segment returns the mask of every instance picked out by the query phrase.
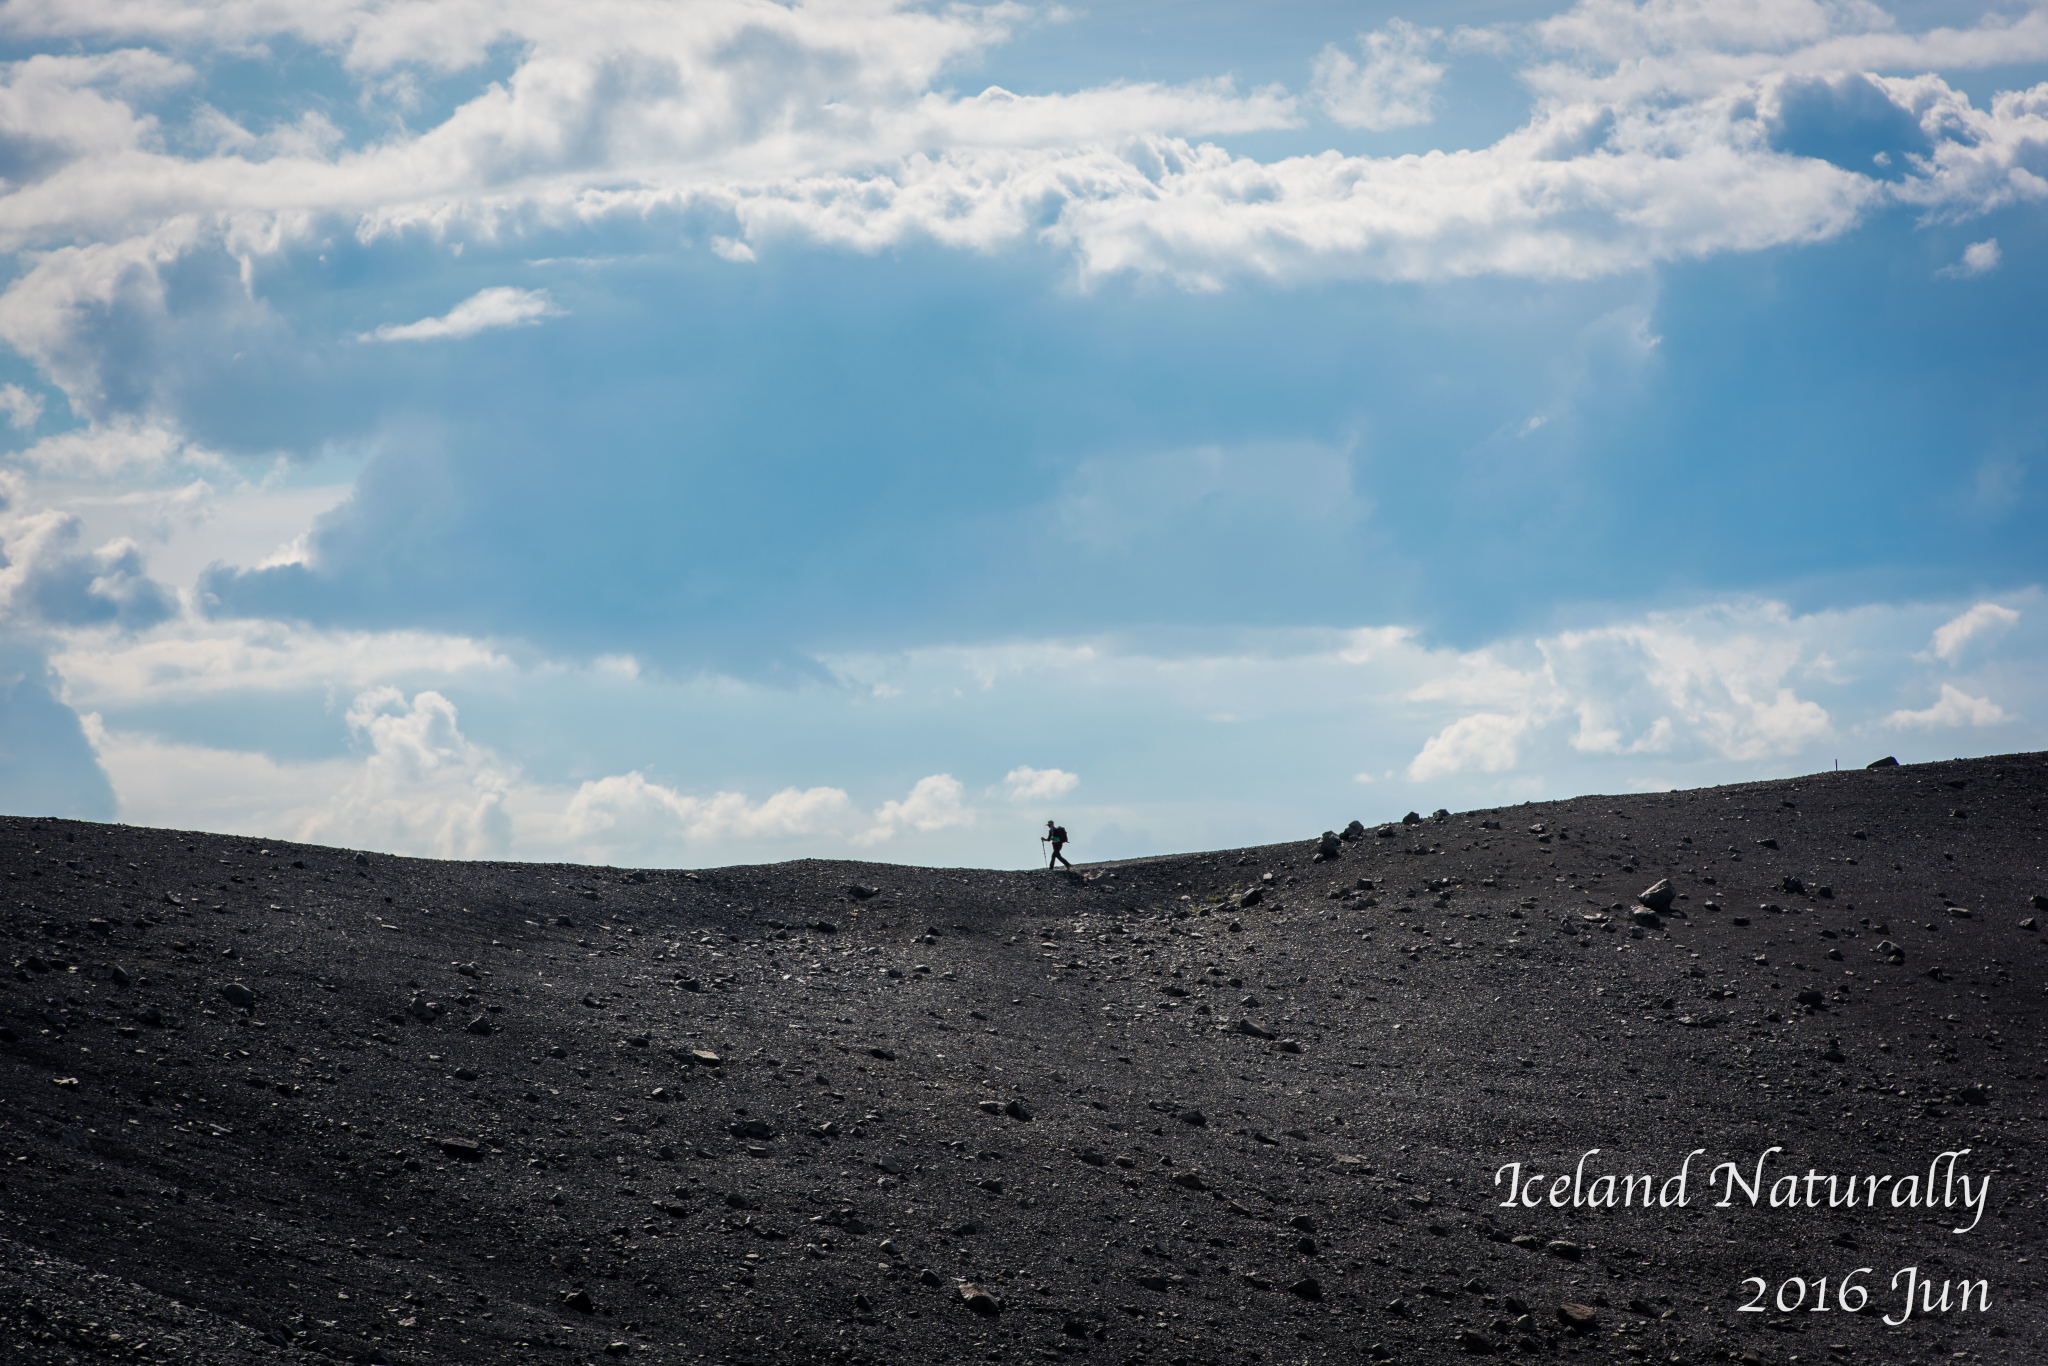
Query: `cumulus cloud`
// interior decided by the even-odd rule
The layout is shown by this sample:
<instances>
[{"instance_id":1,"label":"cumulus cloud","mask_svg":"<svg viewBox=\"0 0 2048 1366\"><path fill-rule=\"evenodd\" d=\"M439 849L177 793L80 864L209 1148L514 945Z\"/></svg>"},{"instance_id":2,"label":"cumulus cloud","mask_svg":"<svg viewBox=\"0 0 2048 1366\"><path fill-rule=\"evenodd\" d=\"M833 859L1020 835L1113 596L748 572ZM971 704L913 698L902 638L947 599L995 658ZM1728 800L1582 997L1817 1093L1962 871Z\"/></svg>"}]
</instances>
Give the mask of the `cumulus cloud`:
<instances>
[{"instance_id":1,"label":"cumulus cloud","mask_svg":"<svg viewBox=\"0 0 2048 1366\"><path fill-rule=\"evenodd\" d=\"M2015 719L1988 698L1973 697L1951 684L1942 683L1939 698L1931 707L1918 711L1902 709L1891 713L1883 723L1889 727L1903 729L1930 729L1991 726Z\"/></svg>"},{"instance_id":2,"label":"cumulus cloud","mask_svg":"<svg viewBox=\"0 0 2048 1366\"><path fill-rule=\"evenodd\" d=\"M739 793L719 792L705 798L692 797L646 779L639 771L585 782L569 801L559 823L562 837L577 844L645 846L673 842L676 837L693 844L825 835L843 831L854 819L854 807L845 791L831 787L787 788L755 804Z\"/></svg>"},{"instance_id":3,"label":"cumulus cloud","mask_svg":"<svg viewBox=\"0 0 2048 1366\"><path fill-rule=\"evenodd\" d=\"M350 732L369 745L368 756L321 810L302 825L298 838L306 841L423 853L445 858L478 858L503 852L510 842L511 822L505 803L519 776L515 767L461 735L455 706L438 692L423 689L408 700L400 688L387 686L364 691L346 712Z\"/></svg>"},{"instance_id":4,"label":"cumulus cloud","mask_svg":"<svg viewBox=\"0 0 2048 1366\"><path fill-rule=\"evenodd\" d=\"M925 833L970 825L974 822L976 813L964 803L964 786L949 774L938 774L919 779L906 799L887 801L875 814L873 824L853 839L855 844L870 846L886 842L906 831Z\"/></svg>"},{"instance_id":5,"label":"cumulus cloud","mask_svg":"<svg viewBox=\"0 0 2048 1366\"><path fill-rule=\"evenodd\" d=\"M175 616L179 610L175 594L150 576L138 545L122 537L88 550L81 545L81 520L74 514L46 509L17 516L0 525L0 623L21 627L86 627L113 626L132 631L147 628Z\"/></svg>"},{"instance_id":6,"label":"cumulus cloud","mask_svg":"<svg viewBox=\"0 0 2048 1366\"><path fill-rule=\"evenodd\" d=\"M1478 713L1458 719L1430 738L1407 768L1411 779L1423 781L1471 771L1494 773L1514 768L1518 763L1517 742L1530 724L1529 717L1495 713Z\"/></svg>"},{"instance_id":7,"label":"cumulus cloud","mask_svg":"<svg viewBox=\"0 0 2048 1366\"><path fill-rule=\"evenodd\" d=\"M357 336L359 341L371 342L420 341L462 339L490 329L531 325L544 318L562 315L545 290L529 290L503 286L487 288L466 299L445 314L402 325L387 324Z\"/></svg>"},{"instance_id":8,"label":"cumulus cloud","mask_svg":"<svg viewBox=\"0 0 2048 1366\"><path fill-rule=\"evenodd\" d=\"M0 385L0 411L5 413L10 425L18 431L32 429L40 419L44 406L42 396L31 393L14 384Z\"/></svg>"},{"instance_id":9,"label":"cumulus cloud","mask_svg":"<svg viewBox=\"0 0 2048 1366\"><path fill-rule=\"evenodd\" d=\"M1525 124L1489 146L1406 157L1236 157L1207 139L1300 123L1295 97L1220 80L1116 85L1045 95L950 92L944 75L1010 35L1015 7L769 6L746 0L616 0L573 8L518 0L482 8L403 5L233 6L37 0L8 6L3 23L17 42L131 44L96 56L38 56L0 70L0 132L37 151L36 175L0 201L0 248L36 253L0 302L0 333L86 402L96 391L95 357L69 341L115 299L141 316L160 305L166 261L215 250L244 262L342 228L366 239L414 229L444 238L675 212L741 229L706 233L713 250L742 260L760 239L785 234L870 252L917 240L980 251L1036 240L1068 250L1087 279L1132 272L1209 290L1239 277L1437 280L1491 274L1548 279L1593 278L1668 261L1832 239L1889 204L1948 221L2048 198L2035 149L2048 139L2048 85L1998 94L1985 109L1932 73L2048 58L2048 11L1911 34L1870 5L1584 2L1547 22L1460 34L1461 46L1519 55L1534 104ZM188 155L161 131L160 95L192 70L146 50L151 43L249 52L282 35L334 55L368 107L403 117L403 72L466 73L499 45L520 51L518 65L433 124L351 148L305 119L262 137L205 120ZM1440 76L1432 32L1399 22L1318 58L1312 96L1331 117L1363 128L1421 121ZM375 329L379 341L449 337L546 316L538 293L499 287L438 318Z\"/></svg>"},{"instance_id":10,"label":"cumulus cloud","mask_svg":"<svg viewBox=\"0 0 2048 1366\"><path fill-rule=\"evenodd\" d=\"M223 463L209 453L190 447L184 439L160 423L118 420L103 424L91 424L40 440L14 457L19 462L46 475L66 479L108 480L156 475L177 462L214 466Z\"/></svg>"},{"instance_id":11,"label":"cumulus cloud","mask_svg":"<svg viewBox=\"0 0 2048 1366\"><path fill-rule=\"evenodd\" d=\"M1984 241L1971 244L1966 247L1959 261L1936 272L1938 277L1961 279L1978 277L1995 271L2001 263L2002 255L1997 239L1992 238Z\"/></svg>"},{"instance_id":12,"label":"cumulus cloud","mask_svg":"<svg viewBox=\"0 0 2048 1366\"><path fill-rule=\"evenodd\" d=\"M1078 775L1055 768L1038 769L1027 766L1018 766L1006 774L1003 783L1004 793L1011 802L1030 802L1056 799L1072 791L1080 782Z\"/></svg>"},{"instance_id":13,"label":"cumulus cloud","mask_svg":"<svg viewBox=\"0 0 2048 1366\"><path fill-rule=\"evenodd\" d=\"M1931 638L1930 649L1934 657L1953 664L1971 642L2003 633L2020 619L2020 612L1995 603L1986 602L1977 604L1938 627Z\"/></svg>"},{"instance_id":14,"label":"cumulus cloud","mask_svg":"<svg viewBox=\"0 0 2048 1366\"><path fill-rule=\"evenodd\" d=\"M1378 131L1426 123L1431 119L1434 94L1446 68L1427 59L1441 31L1420 29L1397 18L1384 29L1360 37L1363 64L1332 44L1316 58L1312 90L1318 103L1333 120L1346 127Z\"/></svg>"}]
</instances>

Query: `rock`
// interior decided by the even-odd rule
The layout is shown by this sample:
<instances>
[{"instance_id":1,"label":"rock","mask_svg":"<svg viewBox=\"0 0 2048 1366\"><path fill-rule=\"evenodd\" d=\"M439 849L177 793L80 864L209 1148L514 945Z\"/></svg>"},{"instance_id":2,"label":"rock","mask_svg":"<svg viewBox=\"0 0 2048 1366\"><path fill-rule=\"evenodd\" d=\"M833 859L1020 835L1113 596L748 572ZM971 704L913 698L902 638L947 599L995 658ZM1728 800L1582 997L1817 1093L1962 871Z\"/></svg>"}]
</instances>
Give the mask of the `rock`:
<instances>
[{"instance_id":1,"label":"rock","mask_svg":"<svg viewBox=\"0 0 2048 1366\"><path fill-rule=\"evenodd\" d=\"M466 1031L472 1035L487 1036L493 1032L494 1027L487 1015L479 1015L468 1023L465 1027Z\"/></svg>"},{"instance_id":2,"label":"rock","mask_svg":"<svg viewBox=\"0 0 2048 1366\"><path fill-rule=\"evenodd\" d=\"M1776 839L1771 837L1754 840L1755 846L1775 850L1780 847Z\"/></svg>"},{"instance_id":3,"label":"rock","mask_svg":"<svg viewBox=\"0 0 2048 1366\"><path fill-rule=\"evenodd\" d=\"M1033 1118L1032 1114L1019 1100L1013 1099L1002 1107L1002 1113L1015 1120L1028 1122Z\"/></svg>"},{"instance_id":4,"label":"rock","mask_svg":"<svg viewBox=\"0 0 2048 1366\"><path fill-rule=\"evenodd\" d=\"M1543 1250L1548 1254L1570 1261L1579 1261L1583 1250L1575 1243L1557 1238L1545 1244Z\"/></svg>"},{"instance_id":5,"label":"rock","mask_svg":"<svg viewBox=\"0 0 2048 1366\"><path fill-rule=\"evenodd\" d=\"M1294 1039L1282 1039L1273 1043L1271 1051L1288 1054L1300 1054L1304 1052L1303 1045Z\"/></svg>"},{"instance_id":6,"label":"rock","mask_svg":"<svg viewBox=\"0 0 2048 1366\"><path fill-rule=\"evenodd\" d=\"M1440 808L1432 812L1430 819L1435 822L1441 823L1449 820L1452 814L1446 809Z\"/></svg>"},{"instance_id":7,"label":"rock","mask_svg":"<svg viewBox=\"0 0 2048 1366\"><path fill-rule=\"evenodd\" d=\"M849 883L844 888L845 893L857 900L867 900L880 894L880 889L856 883Z\"/></svg>"},{"instance_id":8,"label":"rock","mask_svg":"<svg viewBox=\"0 0 2048 1366\"><path fill-rule=\"evenodd\" d=\"M1340 834L1339 838L1347 842L1354 842L1364 837L1366 830L1362 823L1353 819Z\"/></svg>"},{"instance_id":9,"label":"rock","mask_svg":"<svg viewBox=\"0 0 2048 1366\"><path fill-rule=\"evenodd\" d=\"M464 1081L474 1081L478 1079L479 1074L473 1069L466 1066L455 1068L454 1075L456 1079Z\"/></svg>"},{"instance_id":10,"label":"rock","mask_svg":"<svg viewBox=\"0 0 2048 1366\"><path fill-rule=\"evenodd\" d=\"M972 1282L962 1282L956 1289L956 1294L960 1302L971 1311L979 1315L990 1317L1000 1314L1004 1303L994 1295Z\"/></svg>"},{"instance_id":11,"label":"rock","mask_svg":"<svg viewBox=\"0 0 2048 1366\"><path fill-rule=\"evenodd\" d=\"M736 1139L756 1141L768 1141L777 1136L775 1127L763 1119L749 1119L742 1121L735 1121L727 1126L728 1133Z\"/></svg>"},{"instance_id":12,"label":"rock","mask_svg":"<svg viewBox=\"0 0 2048 1366\"><path fill-rule=\"evenodd\" d=\"M928 1287L938 1287L944 1282L933 1270L926 1268L920 1274L918 1278L919 1282Z\"/></svg>"},{"instance_id":13,"label":"rock","mask_svg":"<svg viewBox=\"0 0 2048 1366\"><path fill-rule=\"evenodd\" d=\"M1091 1148L1082 1150L1077 1156L1082 1163L1096 1167L1103 1167L1107 1165L1109 1160L1105 1155Z\"/></svg>"},{"instance_id":14,"label":"rock","mask_svg":"<svg viewBox=\"0 0 2048 1366\"><path fill-rule=\"evenodd\" d=\"M353 861L356 865L363 866L367 866L370 862L368 855L364 852L358 851L353 855Z\"/></svg>"},{"instance_id":15,"label":"rock","mask_svg":"<svg viewBox=\"0 0 2048 1366\"><path fill-rule=\"evenodd\" d=\"M1002 1179L990 1177L976 1181L976 1188L992 1194L1002 1194L1006 1185Z\"/></svg>"},{"instance_id":16,"label":"rock","mask_svg":"<svg viewBox=\"0 0 2048 1366\"><path fill-rule=\"evenodd\" d=\"M429 1001L422 993L416 993L409 1004L408 1009L413 1016L424 1022L430 1022L438 1017L442 1012L440 1004Z\"/></svg>"},{"instance_id":17,"label":"rock","mask_svg":"<svg viewBox=\"0 0 2048 1366\"><path fill-rule=\"evenodd\" d=\"M1169 1288L1170 1282L1166 1276L1158 1274L1146 1273L1133 1276L1134 1282L1144 1288L1158 1292L1164 1292Z\"/></svg>"},{"instance_id":18,"label":"rock","mask_svg":"<svg viewBox=\"0 0 2048 1366\"><path fill-rule=\"evenodd\" d=\"M480 969L475 962L457 965L456 971L460 974L473 979L480 979Z\"/></svg>"},{"instance_id":19,"label":"rock","mask_svg":"<svg viewBox=\"0 0 2048 1366\"><path fill-rule=\"evenodd\" d=\"M2048 910L2048 894L2035 893L2030 898L2030 906L2036 910Z\"/></svg>"},{"instance_id":20,"label":"rock","mask_svg":"<svg viewBox=\"0 0 2048 1366\"><path fill-rule=\"evenodd\" d=\"M1536 1250L1542 1246L1542 1240L1532 1234L1515 1235L1509 1240L1512 1245L1528 1250Z\"/></svg>"},{"instance_id":21,"label":"rock","mask_svg":"<svg viewBox=\"0 0 2048 1366\"><path fill-rule=\"evenodd\" d=\"M1478 1332L1470 1329L1466 1329L1459 1332L1454 1340L1455 1344L1469 1354L1480 1355L1492 1354L1495 1350L1493 1342Z\"/></svg>"},{"instance_id":22,"label":"rock","mask_svg":"<svg viewBox=\"0 0 2048 1366\"><path fill-rule=\"evenodd\" d=\"M1661 928L1662 921L1657 911L1646 906L1633 909L1630 913L1630 917L1633 922L1646 928Z\"/></svg>"},{"instance_id":23,"label":"rock","mask_svg":"<svg viewBox=\"0 0 2048 1366\"><path fill-rule=\"evenodd\" d=\"M881 1047L872 1047L867 1050L869 1056L875 1059L889 1061L895 1060L896 1055L892 1050Z\"/></svg>"},{"instance_id":24,"label":"rock","mask_svg":"<svg viewBox=\"0 0 2048 1366\"><path fill-rule=\"evenodd\" d=\"M88 920L87 927L90 932L103 936L112 934L112 927L108 921L103 918L94 917Z\"/></svg>"},{"instance_id":25,"label":"rock","mask_svg":"<svg viewBox=\"0 0 2048 1366\"><path fill-rule=\"evenodd\" d=\"M1788 875L1781 880L1781 891L1789 894L1800 895L1805 894L1806 889L1802 879Z\"/></svg>"},{"instance_id":26,"label":"rock","mask_svg":"<svg viewBox=\"0 0 2048 1366\"><path fill-rule=\"evenodd\" d=\"M893 1175L900 1174L903 1168L899 1160L893 1155L886 1154L877 1159L876 1164L877 1168L887 1174Z\"/></svg>"},{"instance_id":27,"label":"rock","mask_svg":"<svg viewBox=\"0 0 2048 1366\"><path fill-rule=\"evenodd\" d=\"M130 976L123 967L116 965L110 969L109 976L111 981L118 987L125 987L129 985L131 980Z\"/></svg>"},{"instance_id":28,"label":"rock","mask_svg":"<svg viewBox=\"0 0 2048 1366\"><path fill-rule=\"evenodd\" d=\"M1323 1298L1323 1287L1315 1277L1305 1277L1288 1286L1290 1292L1307 1301L1318 1302Z\"/></svg>"},{"instance_id":29,"label":"rock","mask_svg":"<svg viewBox=\"0 0 2048 1366\"><path fill-rule=\"evenodd\" d=\"M699 1065L715 1068L722 1066L723 1058L711 1050L698 1048L689 1050L681 1056L681 1060L690 1065Z\"/></svg>"},{"instance_id":30,"label":"rock","mask_svg":"<svg viewBox=\"0 0 2048 1366\"><path fill-rule=\"evenodd\" d=\"M480 1162L486 1154L483 1146L475 1140L455 1138L443 1138L438 1145L441 1152L452 1159L468 1162Z\"/></svg>"},{"instance_id":31,"label":"rock","mask_svg":"<svg viewBox=\"0 0 2048 1366\"><path fill-rule=\"evenodd\" d=\"M1269 1041L1277 1036L1248 1020L1240 1019L1230 1026L1230 1031L1245 1036Z\"/></svg>"},{"instance_id":32,"label":"rock","mask_svg":"<svg viewBox=\"0 0 2048 1366\"><path fill-rule=\"evenodd\" d=\"M1207 1125L1207 1116L1199 1109L1190 1108L1179 1113L1177 1117L1181 1122L1198 1127Z\"/></svg>"},{"instance_id":33,"label":"rock","mask_svg":"<svg viewBox=\"0 0 2048 1366\"><path fill-rule=\"evenodd\" d=\"M1416 812L1411 810L1402 817L1401 824L1406 825L1412 825L1421 823L1422 817Z\"/></svg>"},{"instance_id":34,"label":"rock","mask_svg":"<svg viewBox=\"0 0 2048 1366\"><path fill-rule=\"evenodd\" d=\"M1317 1254L1317 1244L1313 1238L1305 1236L1295 1241L1294 1250L1301 1255L1313 1257Z\"/></svg>"},{"instance_id":35,"label":"rock","mask_svg":"<svg viewBox=\"0 0 2048 1366\"><path fill-rule=\"evenodd\" d=\"M856 1314L864 1316L872 1316L875 1312L875 1306L868 1296L863 1293L857 1293L853 1299L853 1309Z\"/></svg>"},{"instance_id":36,"label":"rock","mask_svg":"<svg viewBox=\"0 0 2048 1366\"><path fill-rule=\"evenodd\" d=\"M1825 1002L1825 994L1819 990L1810 988L1797 992L1796 1000L1800 1005L1819 1006Z\"/></svg>"},{"instance_id":37,"label":"rock","mask_svg":"<svg viewBox=\"0 0 2048 1366\"><path fill-rule=\"evenodd\" d=\"M1598 1324L1598 1315L1596 1310L1590 1306L1572 1302L1564 1302L1557 1307L1557 1316L1559 1321L1566 1329L1575 1333L1583 1333L1592 1330Z\"/></svg>"},{"instance_id":38,"label":"rock","mask_svg":"<svg viewBox=\"0 0 2048 1366\"><path fill-rule=\"evenodd\" d=\"M621 1357L631 1354L632 1349L631 1344L623 1340L614 1340L606 1345L603 1350L608 1356Z\"/></svg>"},{"instance_id":39,"label":"rock","mask_svg":"<svg viewBox=\"0 0 2048 1366\"><path fill-rule=\"evenodd\" d=\"M164 903L175 907L182 906L183 903L180 897L174 893L167 892L163 894L162 899Z\"/></svg>"},{"instance_id":40,"label":"rock","mask_svg":"<svg viewBox=\"0 0 2048 1366\"><path fill-rule=\"evenodd\" d=\"M977 1108L986 1114L995 1115L1002 1113L1003 1109L1003 1103L995 1100L982 1100L977 1103Z\"/></svg>"},{"instance_id":41,"label":"rock","mask_svg":"<svg viewBox=\"0 0 2048 1366\"><path fill-rule=\"evenodd\" d=\"M1398 832L1398 827L1393 824L1386 824L1377 828L1374 833L1377 838L1394 838Z\"/></svg>"},{"instance_id":42,"label":"rock","mask_svg":"<svg viewBox=\"0 0 2048 1366\"><path fill-rule=\"evenodd\" d=\"M161 1027L165 1025L166 1018L160 1008L153 1005L142 1007L136 1014L136 1018L140 1023L154 1027Z\"/></svg>"},{"instance_id":43,"label":"rock","mask_svg":"<svg viewBox=\"0 0 2048 1366\"><path fill-rule=\"evenodd\" d=\"M1899 762L1894 756L1887 756L1866 765L1866 769L1872 770L1899 767Z\"/></svg>"},{"instance_id":44,"label":"rock","mask_svg":"<svg viewBox=\"0 0 2048 1366\"><path fill-rule=\"evenodd\" d=\"M1638 893L1636 899L1640 904L1654 912L1664 912L1670 909L1675 899L1676 893L1669 879L1660 879L1642 892Z\"/></svg>"},{"instance_id":45,"label":"rock","mask_svg":"<svg viewBox=\"0 0 2048 1366\"><path fill-rule=\"evenodd\" d=\"M238 981L224 984L219 989L219 994L232 1005L244 1009L252 1009L256 1001L256 993L246 985Z\"/></svg>"},{"instance_id":46,"label":"rock","mask_svg":"<svg viewBox=\"0 0 2048 1366\"><path fill-rule=\"evenodd\" d=\"M586 1315L596 1313L595 1305L587 1291L579 1289L577 1290L560 1292L559 1302L564 1307Z\"/></svg>"},{"instance_id":47,"label":"rock","mask_svg":"<svg viewBox=\"0 0 2048 1366\"><path fill-rule=\"evenodd\" d=\"M2030 917L2023 918L2019 923L2019 928L2028 931L2036 931L2037 927L2036 917Z\"/></svg>"},{"instance_id":48,"label":"rock","mask_svg":"<svg viewBox=\"0 0 2048 1366\"><path fill-rule=\"evenodd\" d=\"M1341 843L1336 832L1325 830L1315 844L1314 855L1316 859L1335 859L1341 855Z\"/></svg>"},{"instance_id":49,"label":"rock","mask_svg":"<svg viewBox=\"0 0 2048 1366\"><path fill-rule=\"evenodd\" d=\"M1255 887L1242 894L1238 901L1238 908L1247 909L1261 902L1265 896L1262 888Z\"/></svg>"},{"instance_id":50,"label":"rock","mask_svg":"<svg viewBox=\"0 0 2048 1366\"><path fill-rule=\"evenodd\" d=\"M1208 1185L1198 1173L1192 1172L1176 1173L1171 1179L1172 1184L1190 1191L1203 1191L1209 1189Z\"/></svg>"}]
</instances>

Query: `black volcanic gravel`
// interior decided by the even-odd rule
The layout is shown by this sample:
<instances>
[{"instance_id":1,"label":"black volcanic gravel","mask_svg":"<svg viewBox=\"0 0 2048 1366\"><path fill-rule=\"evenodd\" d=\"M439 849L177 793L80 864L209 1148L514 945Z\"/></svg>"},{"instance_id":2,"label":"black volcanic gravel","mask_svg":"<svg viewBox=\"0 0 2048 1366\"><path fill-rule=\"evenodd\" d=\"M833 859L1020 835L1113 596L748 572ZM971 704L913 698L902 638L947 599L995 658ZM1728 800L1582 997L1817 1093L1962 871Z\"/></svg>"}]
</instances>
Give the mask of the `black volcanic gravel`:
<instances>
[{"instance_id":1,"label":"black volcanic gravel","mask_svg":"<svg viewBox=\"0 0 2048 1366\"><path fill-rule=\"evenodd\" d=\"M2041 1288L2044 1040L2047 755L2015 755L1666 794L1579 798L1370 828L1318 863L1314 830L1294 844L1022 873L810 861L689 873L403 859L252 840L40 819L0 820L8 964L0 989L0 1334L5 1362L555 1362L1151 1363L1435 1362L1489 1354L1580 1361L2048 1361ZM1963 1208L1827 1208L1825 1177L1916 1174L1958 1149L1951 1174L1992 1182L1979 1223ZM1695 1148L1684 1208L1551 1207L1542 1197L1592 1148L1577 1190L1607 1173L1671 1178ZM1763 1186L1818 1172L1821 1208L1722 1207L1710 1167L1733 1160L1746 1180L1769 1148ZM1897 1317L1905 1268L1941 1288L1984 1281L1990 1305ZM1518 1161L1539 1206L1504 1208L1495 1170ZM1812 1308L1848 1278L1870 1292L1865 1313ZM1672 911L1638 924L1634 896L1667 877Z\"/></svg>"}]
</instances>

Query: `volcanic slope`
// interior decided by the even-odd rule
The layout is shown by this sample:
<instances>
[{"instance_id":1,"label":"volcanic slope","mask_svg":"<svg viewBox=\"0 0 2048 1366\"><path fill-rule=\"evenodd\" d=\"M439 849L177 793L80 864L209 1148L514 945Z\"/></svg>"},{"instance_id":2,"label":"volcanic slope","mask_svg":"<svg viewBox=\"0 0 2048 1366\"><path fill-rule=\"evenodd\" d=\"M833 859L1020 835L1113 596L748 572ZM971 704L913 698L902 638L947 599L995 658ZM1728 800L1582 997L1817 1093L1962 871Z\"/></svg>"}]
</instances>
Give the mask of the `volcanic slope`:
<instances>
[{"instance_id":1,"label":"volcanic slope","mask_svg":"<svg viewBox=\"0 0 2048 1366\"><path fill-rule=\"evenodd\" d=\"M2048 756L2026 755L1465 813L1360 831L1319 862L1315 842L1023 873L813 862L686 872L433 861L45 819L0 821L10 968L0 990L0 1337L8 1363L250 1361L924 1363L1073 1359L1099 1363L1436 1362L1498 1352L1553 1360L2048 1361L2043 1292L2044 826ZM1685 1172L1685 1204L1598 1203L1601 1175L1652 1176L1662 1197ZM1828 1207L1828 1178L1892 1178L1855 1206ZM1638 924L1634 895L1668 877L1670 911Z\"/></svg>"}]
</instances>

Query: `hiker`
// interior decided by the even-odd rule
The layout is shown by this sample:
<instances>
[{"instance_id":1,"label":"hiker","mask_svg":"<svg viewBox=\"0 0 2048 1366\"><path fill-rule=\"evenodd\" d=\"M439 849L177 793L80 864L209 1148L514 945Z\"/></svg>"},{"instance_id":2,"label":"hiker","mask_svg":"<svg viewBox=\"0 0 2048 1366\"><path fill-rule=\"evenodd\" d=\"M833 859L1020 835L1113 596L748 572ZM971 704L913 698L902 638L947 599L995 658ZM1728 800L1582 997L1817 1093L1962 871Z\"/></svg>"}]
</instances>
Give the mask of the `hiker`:
<instances>
[{"instance_id":1,"label":"hiker","mask_svg":"<svg viewBox=\"0 0 2048 1366\"><path fill-rule=\"evenodd\" d=\"M1072 865L1063 855L1061 851L1063 846L1068 840L1068 835L1064 828L1049 819L1046 823L1048 834L1041 838L1041 843L1051 843L1051 860L1047 865L1049 869L1056 864L1063 864L1071 869Z\"/></svg>"}]
</instances>

